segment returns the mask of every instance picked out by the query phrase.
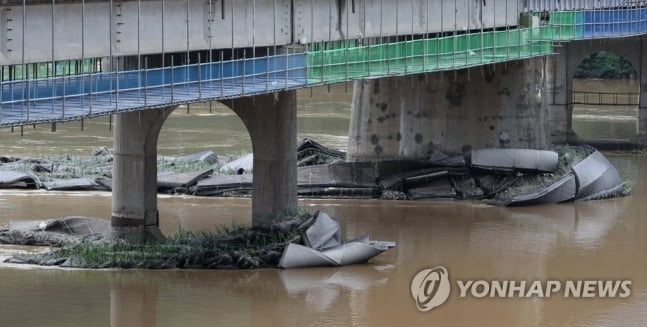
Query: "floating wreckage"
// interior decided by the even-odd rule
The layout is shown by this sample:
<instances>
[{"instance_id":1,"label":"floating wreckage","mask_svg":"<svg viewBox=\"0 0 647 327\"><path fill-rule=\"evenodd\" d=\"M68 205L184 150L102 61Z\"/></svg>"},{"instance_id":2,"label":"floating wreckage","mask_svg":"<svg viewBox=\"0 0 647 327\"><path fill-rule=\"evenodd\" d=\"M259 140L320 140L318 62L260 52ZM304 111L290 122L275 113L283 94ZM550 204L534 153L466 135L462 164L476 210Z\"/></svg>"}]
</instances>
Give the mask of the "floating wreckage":
<instances>
[{"instance_id":1,"label":"floating wreckage","mask_svg":"<svg viewBox=\"0 0 647 327\"><path fill-rule=\"evenodd\" d=\"M130 268L204 268L213 269L296 268L320 266L338 266L362 263L395 246L395 242L384 242L370 241L367 235L347 242L342 239L340 224L324 212L318 212L313 215L305 214L293 217L284 217L247 228L236 228L217 234L189 234L169 238L163 242L152 244L132 245L121 242L109 242L111 229L109 221L85 217L67 217L38 221L12 222L7 230L0 227L0 244L59 246L63 247L46 253L17 255L8 259L7 262L85 268L107 268L111 267Z\"/></svg>"},{"instance_id":2,"label":"floating wreckage","mask_svg":"<svg viewBox=\"0 0 647 327\"><path fill-rule=\"evenodd\" d=\"M40 180L37 176L33 174L28 172L10 171L0 171L0 188L40 188L42 184Z\"/></svg>"},{"instance_id":3,"label":"floating wreckage","mask_svg":"<svg viewBox=\"0 0 647 327\"><path fill-rule=\"evenodd\" d=\"M0 228L0 244L36 245L37 246L60 246L66 244L71 244L78 243L85 240L97 240L109 238L111 233L111 229L110 222L101 219L77 216L68 216L59 218L43 220L27 221L11 221L7 229Z\"/></svg>"},{"instance_id":4,"label":"floating wreckage","mask_svg":"<svg viewBox=\"0 0 647 327\"><path fill-rule=\"evenodd\" d=\"M630 193L629 189L621 179L617 171L600 151L594 150L591 154L581 161L574 164L561 178L549 185L533 192L517 195L511 198L507 205L514 206L548 203L556 203L570 201L582 201L607 198L626 195Z\"/></svg>"},{"instance_id":5,"label":"floating wreckage","mask_svg":"<svg viewBox=\"0 0 647 327\"><path fill-rule=\"evenodd\" d=\"M588 146L558 146L551 150L516 149L512 148L480 149L456 156L434 151L427 160L400 159L365 162L346 162L344 152L328 148L310 139L305 139L297 146L297 192L299 197L314 197L409 200L478 200L497 205L510 205L515 206L562 202L575 200L579 201L626 195L630 193L629 187L622 182L616 170L600 152ZM229 160L209 151L181 157L158 157L158 192L204 196L237 197L248 197L252 195L253 171L253 154L248 154ZM107 149L100 148L89 157L63 156L45 159L33 159L9 157L0 157L0 188L43 188L49 190L111 190L112 153Z\"/></svg>"},{"instance_id":6,"label":"floating wreckage","mask_svg":"<svg viewBox=\"0 0 647 327\"><path fill-rule=\"evenodd\" d=\"M493 149L483 149L471 151L471 166L475 168L483 169L487 170L510 171L518 170L522 171L541 172L553 172L557 169L558 161L558 153L551 151L528 149L501 149L495 148Z\"/></svg>"},{"instance_id":7,"label":"floating wreckage","mask_svg":"<svg viewBox=\"0 0 647 327\"><path fill-rule=\"evenodd\" d=\"M339 223L325 213L319 211L315 218L315 222L303 233L302 238L305 244L289 243L286 247L279 262L278 266L282 268L297 268L319 266L341 266L365 262L390 248L395 247L395 242L372 241L366 236L345 242L341 235L341 229Z\"/></svg>"}]
</instances>

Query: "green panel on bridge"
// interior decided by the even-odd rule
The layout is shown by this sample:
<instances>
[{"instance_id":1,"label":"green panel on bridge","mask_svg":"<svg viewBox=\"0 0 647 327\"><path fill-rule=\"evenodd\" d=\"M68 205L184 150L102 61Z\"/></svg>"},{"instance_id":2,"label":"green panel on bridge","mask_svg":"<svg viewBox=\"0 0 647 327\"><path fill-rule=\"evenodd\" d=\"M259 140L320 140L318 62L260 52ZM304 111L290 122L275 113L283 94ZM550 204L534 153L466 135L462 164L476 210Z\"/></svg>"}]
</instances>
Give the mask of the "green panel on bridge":
<instances>
[{"instance_id":1,"label":"green panel on bridge","mask_svg":"<svg viewBox=\"0 0 647 327\"><path fill-rule=\"evenodd\" d=\"M582 38L584 37L583 12L579 11L556 11L550 13L548 25L544 30L545 32L545 36L551 40L564 40L564 41Z\"/></svg>"},{"instance_id":2,"label":"green panel on bridge","mask_svg":"<svg viewBox=\"0 0 647 327\"><path fill-rule=\"evenodd\" d=\"M553 50L551 40L543 35L545 28L501 30L477 33L463 34L444 37L397 42L366 46L356 46L352 44L346 48L341 44L335 44L335 50L308 51L308 80L309 84L326 83L362 78L457 69L511 60L551 54ZM327 45L318 45L318 49L331 48Z\"/></svg>"}]
</instances>

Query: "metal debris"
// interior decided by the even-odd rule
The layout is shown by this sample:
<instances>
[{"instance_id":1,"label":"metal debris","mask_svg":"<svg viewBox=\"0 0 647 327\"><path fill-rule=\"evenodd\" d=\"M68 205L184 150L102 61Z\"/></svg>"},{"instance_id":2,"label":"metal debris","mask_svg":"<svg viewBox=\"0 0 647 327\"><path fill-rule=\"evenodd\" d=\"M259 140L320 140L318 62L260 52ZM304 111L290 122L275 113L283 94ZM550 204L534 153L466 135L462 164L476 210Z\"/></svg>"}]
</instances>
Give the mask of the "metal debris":
<instances>
[{"instance_id":1,"label":"metal debris","mask_svg":"<svg viewBox=\"0 0 647 327\"><path fill-rule=\"evenodd\" d=\"M396 246L396 242L388 242L372 241L366 236L345 242L342 238L340 226L337 221L325 213L319 212L315 218L315 222L308 228L302 237L304 241L305 245L291 243L287 245L279 262L279 267L286 268L297 268L321 266L339 266L365 262L388 249Z\"/></svg>"},{"instance_id":2,"label":"metal debris","mask_svg":"<svg viewBox=\"0 0 647 327\"><path fill-rule=\"evenodd\" d=\"M488 170L504 170L508 171L517 170L544 172L552 172L556 170L558 162L558 155L555 151L550 151L527 149L481 149L471 151L471 166Z\"/></svg>"}]
</instances>

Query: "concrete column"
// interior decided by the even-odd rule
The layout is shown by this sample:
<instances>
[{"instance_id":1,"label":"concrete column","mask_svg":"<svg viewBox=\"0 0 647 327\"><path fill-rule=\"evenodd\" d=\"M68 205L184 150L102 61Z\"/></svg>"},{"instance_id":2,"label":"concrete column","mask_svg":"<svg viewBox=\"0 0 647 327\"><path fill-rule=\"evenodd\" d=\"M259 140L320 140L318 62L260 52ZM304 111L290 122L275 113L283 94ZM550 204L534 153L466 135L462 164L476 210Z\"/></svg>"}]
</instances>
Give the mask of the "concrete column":
<instances>
[{"instance_id":1,"label":"concrete column","mask_svg":"<svg viewBox=\"0 0 647 327\"><path fill-rule=\"evenodd\" d=\"M157 142L159 133L165 120L176 107L170 107L162 109L152 109L119 114L115 116L115 121L113 145L114 150L112 200L112 217L113 237L134 243L140 243L147 240L164 238L159 230L157 203Z\"/></svg>"},{"instance_id":2,"label":"concrete column","mask_svg":"<svg viewBox=\"0 0 647 327\"><path fill-rule=\"evenodd\" d=\"M640 89L638 117L638 133L633 141L642 144L647 144L647 36L642 36L640 40L640 66L636 68L639 74L640 84Z\"/></svg>"},{"instance_id":3,"label":"concrete column","mask_svg":"<svg viewBox=\"0 0 647 327\"><path fill-rule=\"evenodd\" d=\"M575 133L572 128L572 113L573 109L572 98L573 78L569 75L567 53L567 47L561 47L559 53L553 56L547 57L547 73L547 87L549 106L549 112L551 139L553 144L564 144L576 137Z\"/></svg>"},{"instance_id":4,"label":"concrete column","mask_svg":"<svg viewBox=\"0 0 647 327\"><path fill-rule=\"evenodd\" d=\"M550 133L546 81L545 58L535 58L453 72L355 81L348 148L347 161L358 161L403 158L426 158L435 150L451 153L459 153L473 149L489 147L513 147L544 148L550 145Z\"/></svg>"},{"instance_id":5,"label":"concrete column","mask_svg":"<svg viewBox=\"0 0 647 327\"><path fill-rule=\"evenodd\" d=\"M245 125L251 137L254 157L253 169L252 222L256 224L269 217L297 207L296 141L296 91L284 91L276 93L260 95L253 97L245 97L223 102L239 116Z\"/></svg>"}]
</instances>

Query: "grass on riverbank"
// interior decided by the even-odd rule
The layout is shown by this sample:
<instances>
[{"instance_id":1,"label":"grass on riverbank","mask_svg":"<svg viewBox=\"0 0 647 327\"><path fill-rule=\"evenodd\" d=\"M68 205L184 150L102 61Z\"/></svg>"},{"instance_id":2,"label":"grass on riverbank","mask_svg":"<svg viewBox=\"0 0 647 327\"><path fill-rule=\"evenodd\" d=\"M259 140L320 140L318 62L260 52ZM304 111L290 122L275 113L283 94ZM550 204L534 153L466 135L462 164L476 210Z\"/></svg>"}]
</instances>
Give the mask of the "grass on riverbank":
<instances>
[{"instance_id":1,"label":"grass on riverbank","mask_svg":"<svg viewBox=\"0 0 647 327\"><path fill-rule=\"evenodd\" d=\"M84 241L78 244L68 245L44 254L30 254L16 257L17 259L29 264L50 265L59 265L68 267L87 268L140 268L161 269L178 268L245 269L269 267L276 267L285 247L291 242L300 242L302 233L312 220L313 215L306 213L297 213L273 221L269 224L260 224L253 227L238 225L221 228L214 232L193 232L180 229L163 242L151 242L143 244L128 244L122 241Z\"/></svg>"}]
</instances>

